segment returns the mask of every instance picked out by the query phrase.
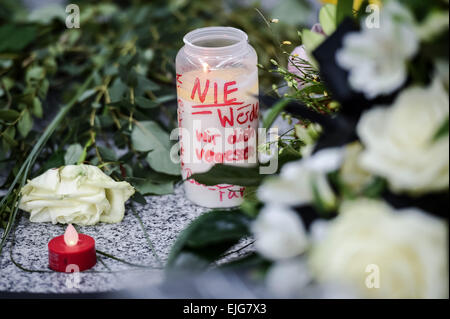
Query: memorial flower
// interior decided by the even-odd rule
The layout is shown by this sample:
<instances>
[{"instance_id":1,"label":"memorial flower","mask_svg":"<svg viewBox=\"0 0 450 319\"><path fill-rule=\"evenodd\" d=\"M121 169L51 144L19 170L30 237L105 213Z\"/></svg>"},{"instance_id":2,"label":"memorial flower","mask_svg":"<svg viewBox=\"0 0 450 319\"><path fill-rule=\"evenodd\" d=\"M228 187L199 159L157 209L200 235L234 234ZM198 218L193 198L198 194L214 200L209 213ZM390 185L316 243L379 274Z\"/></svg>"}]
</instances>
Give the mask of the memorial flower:
<instances>
[{"instance_id":1,"label":"memorial flower","mask_svg":"<svg viewBox=\"0 0 450 319\"><path fill-rule=\"evenodd\" d=\"M259 188L257 194L259 199L265 202L287 205L305 205L311 203L314 198L314 192L315 190L326 207L332 207L335 203L335 196L327 180L326 174L339 168L342 158L342 152L340 148L323 150L309 157L286 164L282 169L280 175L275 177L267 178Z\"/></svg>"},{"instance_id":2,"label":"memorial flower","mask_svg":"<svg viewBox=\"0 0 450 319\"><path fill-rule=\"evenodd\" d=\"M449 115L449 95L438 80L428 87L412 87L405 90L399 95L391 107L387 108L380 107L369 110L362 117L357 127L358 134L365 148L361 155L360 162L361 166L368 171L386 178L391 188L396 192L404 192L419 194L447 189L449 184L449 134L439 138L434 138Z\"/></svg>"},{"instance_id":3,"label":"memorial flower","mask_svg":"<svg viewBox=\"0 0 450 319\"><path fill-rule=\"evenodd\" d=\"M350 287L357 290L360 296L387 298L448 298L448 223L431 216L416 208L410 208L399 210L395 210L380 200L359 199L354 201L346 201L341 205L338 217L329 223L325 235L321 240L312 242L312 247L309 256L309 263L311 271L318 282L328 282Z\"/></svg>"},{"instance_id":4,"label":"memorial flower","mask_svg":"<svg viewBox=\"0 0 450 319\"><path fill-rule=\"evenodd\" d=\"M269 205L262 210L252 226L252 230L255 237L255 244L256 248L260 253L268 258L276 260L288 258L296 256L304 252L307 247L308 243L305 230L301 220L294 211L287 207L274 205Z\"/></svg>"},{"instance_id":5,"label":"memorial flower","mask_svg":"<svg viewBox=\"0 0 450 319\"><path fill-rule=\"evenodd\" d=\"M69 223L81 225L93 225L99 222L116 223L123 219L125 210L125 203L134 192L134 188L128 183L124 181L120 182L115 181L104 173L98 167L90 165L70 165L48 170L43 174L29 181L21 190L22 196L19 208L30 213L30 221L35 222Z\"/></svg>"},{"instance_id":6,"label":"memorial flower","mask_svg":"<svg viewBox=\"0 0 450 319\"><path fill-rule=\"evenodd\" d=\"M349 71L349 84L357 91L362 92L369 100L379 95L384 95L392 93L405 83L407 76L407 61L411 59L419 48L419 40L414 28L414 19L411 13L397 2L390 1L382 8L379 27L367 27L366 22L362 22L362 31L348 34L344 39L343 48L336 52L336 59L338 64Z\"/></svg>"}]
</instances>

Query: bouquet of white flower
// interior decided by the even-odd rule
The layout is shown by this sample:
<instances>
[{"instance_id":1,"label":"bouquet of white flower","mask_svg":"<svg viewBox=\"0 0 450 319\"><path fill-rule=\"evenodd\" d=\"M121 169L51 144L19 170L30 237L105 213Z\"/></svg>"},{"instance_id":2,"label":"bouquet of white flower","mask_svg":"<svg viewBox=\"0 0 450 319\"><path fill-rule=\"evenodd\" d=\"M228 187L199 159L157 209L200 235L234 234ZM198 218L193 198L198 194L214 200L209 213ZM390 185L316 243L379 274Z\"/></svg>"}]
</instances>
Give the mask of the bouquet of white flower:
<instances>
[{"instance_id":1,"label":"bouquet of white flower","mask_svg":"<svg viewBox=\"0 0 450 319\"><path fill-rule=\"evenodd\" d=\"M246 200L240 208L230 211L214 211L202 216L184 231L175 245L169 260L169 266L175 268L200 259L199 268L213 261L244 237L254 236L254 252L242 260L232 262L265 273L265 282L274 294L283 297L310 296L308 288L339 287L339 294L324 294L333 297L418 298L448 298L448 220L449 184L449 56L447 39L449 31L448 0L420 1L339 1L324 4L319 15L320 24L300 33L302 44L288 54L286 68L281 61L271 61L276 67L270 71L283 75L289 88L284 94L291 103L268 112L271 119L283 109L287 112L295 136L303 141L299 156L289 156L285 146L280 154L278 175L267 177L258 175L256 170L216 166L209 172L193 176L198 182L212 185L218 180L247 186ZM320 138L301 138L309 124L321 124ZM312 110L322 115L307 118ZM291 43L281 43L284 48Z\"/></svg>"}]
</instances>

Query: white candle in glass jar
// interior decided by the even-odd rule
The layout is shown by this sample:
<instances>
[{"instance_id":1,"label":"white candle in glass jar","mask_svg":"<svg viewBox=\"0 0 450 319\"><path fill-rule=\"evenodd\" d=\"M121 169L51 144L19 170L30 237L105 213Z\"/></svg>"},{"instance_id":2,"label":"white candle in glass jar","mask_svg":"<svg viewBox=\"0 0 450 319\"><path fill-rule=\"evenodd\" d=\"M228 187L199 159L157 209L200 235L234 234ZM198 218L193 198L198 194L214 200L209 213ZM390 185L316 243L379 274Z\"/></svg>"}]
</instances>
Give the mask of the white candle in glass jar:
<instances>
[{"instance_id":1,"label":"white candle in glass jar","mask_svg":"<svg viewBox=\"0 0 450 319\"><path fill-rule=\"evenodd\" d=\"M176 64L177 73L178 119L181 130L180 142L181 146L181 162L182 176L185 180L193 174L207 171L217 163L246 166L255 165L257 158L257 137L259 108L258 99L258 81L256 53L248 43L246 34L238 29L225 27L212 27L194 30L184 37L185 46L178 52ZM237 185L220 184L212 186L203 185L190 178L184 184L186 195L194 203L208 207L230 207L239 205L243 201L244 187Z\"/></svg>"}]
</instances>

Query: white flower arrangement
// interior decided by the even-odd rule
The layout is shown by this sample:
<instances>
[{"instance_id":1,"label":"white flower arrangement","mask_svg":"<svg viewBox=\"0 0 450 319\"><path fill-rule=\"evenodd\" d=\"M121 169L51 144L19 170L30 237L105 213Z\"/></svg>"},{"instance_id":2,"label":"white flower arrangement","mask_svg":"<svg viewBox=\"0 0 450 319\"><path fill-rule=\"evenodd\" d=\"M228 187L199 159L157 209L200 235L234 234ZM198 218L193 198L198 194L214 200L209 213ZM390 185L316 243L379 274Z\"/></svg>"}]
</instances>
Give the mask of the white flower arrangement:
<instances>
[{"instance_id":1,"label":"white flower arrangement","mask_svg":"<svg viewBox=\"0 0 450 319\"><path fill-rule=\"evenodd\" d=\"M404 86L389 105L373 105L361 115L355 129L358 140L341 147L326 148L298 160L287 163L282 167L279 175L266 178L257 190L257 197L264 205L253 224L256 252L273 262L266 276L267 287L278 297L303 297L311 283L326 287L338 287L339 292L350 292L350 296L376 298L448 298L448 221L413 205L418 197L424 200L428 195L448 197L449 181L449 126L448 59L441 58L432 61L435 69L426 75L433 79L428 85L421 82L406 85L411 61L420 51L422 42L429 42L448 28L448 12L433 11L421 23L417 22L412 12L398 1L387 1L381 11L380 28L369 29L362 20L360 32L350 32L344 38L344 47L335 53L338 65L349 71L348 85L357 92L362 92L367 100L392 94ZM330 211L336 210L336 217L329 221L320 218L313 222L308 231L298 217L311 208L324 207ZM385 192L408 200L400 209L393 208L383 198ZM292 54L306 61L310 58L311 50L306 55L305 46L296 48ZM293 67L291 58L288 71L301 78L300 70Z\"/></svg>"},{"instance_id":2,"label":"white flower arrangement","mask_svg":"<svg viewBox=\"0 0 450 319\"><path fill-rule=\"evenodd\" d=\"M349 34L344 39L344 47L336 53L336 58L339 64L350 72L349 79L350 85L357 91L363 92L366 97L370 99L380 95L392 93L405 83L407 76L407 61L412 58L418 49L419 39L416 33L414 19L411 13L397 2L389 1L382 9L379 28L368 28L366 23L362 23L362 31Z\"/></svg>"}]
</instances>

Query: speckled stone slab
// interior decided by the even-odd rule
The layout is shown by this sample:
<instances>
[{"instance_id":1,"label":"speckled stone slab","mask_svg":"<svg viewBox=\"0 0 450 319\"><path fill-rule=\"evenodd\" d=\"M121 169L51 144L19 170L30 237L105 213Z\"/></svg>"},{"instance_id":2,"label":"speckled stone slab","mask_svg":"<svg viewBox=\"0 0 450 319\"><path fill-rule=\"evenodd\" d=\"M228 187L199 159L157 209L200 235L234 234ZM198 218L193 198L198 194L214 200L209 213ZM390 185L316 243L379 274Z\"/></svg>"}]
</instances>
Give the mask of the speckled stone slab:
<instances>
[{"instance_id":1,"label":"speckled stone slab","mask_svg":"<svg viewBox=\"0 0 450 319\"><path fill-rule=\"evenodd\" d=\"M80 231L95 238L96 242L96 249L135 264L149 266L145 268L133 266L110 258L99 255L97 265L90 270L76 274L55 273L48 268L48 257L47 244L51 238L63 234L65 226L39 223L29 223L27 213L23 213L15 232L15 240L13 245L11 238L6 245L0 257L0 292L60 293L95 292L108 292L142 286L147 286L159 283L163 278L161 266L166 260L171 247L180 232L194 219L209 209L204 208L193 204L185 198L182 188L177 187L174 194L162 196L149 196L145 205L134 204L138 215L148 233L154 249L152 250L147 240L139 220L128 206L123 222L116 224L99 224L95 226L78 227ZM24 269L33 270L42 272L28 272ZM238 254L244 254L244 250Z\"/></svg>"}]
</instances>

